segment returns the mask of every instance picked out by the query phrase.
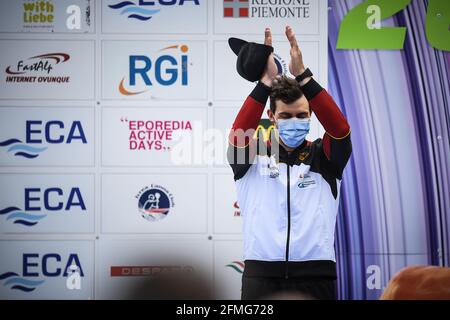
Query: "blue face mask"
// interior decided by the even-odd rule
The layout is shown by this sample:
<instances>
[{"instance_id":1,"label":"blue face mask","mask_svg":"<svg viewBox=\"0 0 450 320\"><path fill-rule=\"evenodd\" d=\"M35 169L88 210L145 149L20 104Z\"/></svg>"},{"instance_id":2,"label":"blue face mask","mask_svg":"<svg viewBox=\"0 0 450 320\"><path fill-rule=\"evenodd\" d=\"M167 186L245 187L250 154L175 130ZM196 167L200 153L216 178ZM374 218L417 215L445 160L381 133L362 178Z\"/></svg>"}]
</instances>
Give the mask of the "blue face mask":
<instances>
[{"instance_id":1,"label":"blue face mask","mask_svg":"<svg viewBox=\"0 0 450 320\"><path fill-rule=\"evenodd\" d=\"M306 136L309 132L310 128L310 118L305 119L293 118L289 119L280 119L277 121L277 125L279 133L280 138L281 138L285 145L291 148L295 148L301 145L304 141Z\"/></svg>"}]
</instances>

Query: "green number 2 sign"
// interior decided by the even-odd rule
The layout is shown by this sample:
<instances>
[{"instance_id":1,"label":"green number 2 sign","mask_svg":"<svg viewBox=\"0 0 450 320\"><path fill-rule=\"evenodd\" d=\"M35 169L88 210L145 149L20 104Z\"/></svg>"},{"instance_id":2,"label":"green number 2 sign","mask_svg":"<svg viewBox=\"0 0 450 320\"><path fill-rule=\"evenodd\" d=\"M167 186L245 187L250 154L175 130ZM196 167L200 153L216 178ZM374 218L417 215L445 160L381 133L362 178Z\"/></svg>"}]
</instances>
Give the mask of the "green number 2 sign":
<instances>
[{"instance_id":1,"label":"green number 2 sign","mask_svg":"<svg viewBox=\"0 0 450 320\"><path fill-rule=\"evenodd\" d=\"M407 31L405 27L381 27L380 21L392 16L405 8L410 4L412 0L367 0L353 8L344 18L341 24L337 44L337 49L402 49ZM450 0L429 0L426 18L426 33L429 43L435 48L441 50L450 51Z\"/></svg>"}]
</instances>

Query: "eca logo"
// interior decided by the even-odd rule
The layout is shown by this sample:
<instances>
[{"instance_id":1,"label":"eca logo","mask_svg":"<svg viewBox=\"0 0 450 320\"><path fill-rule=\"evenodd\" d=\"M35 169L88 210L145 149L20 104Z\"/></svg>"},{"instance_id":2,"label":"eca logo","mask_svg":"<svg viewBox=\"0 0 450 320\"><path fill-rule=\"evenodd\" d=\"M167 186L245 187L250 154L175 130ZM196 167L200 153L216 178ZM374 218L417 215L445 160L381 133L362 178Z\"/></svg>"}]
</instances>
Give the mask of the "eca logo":
<instances>
[{"instance_id":1,"label":"eca logo","mask_svg":"<svg viewBox=\"0 0 450 320\"><path fill-rule=\"evenodd\" d=\"M120 81L119 90L122 95L129 96L143 93L149 90L140 90L132 89L138 86L152 87L156 85L163 86L171 86L177 84L184 86L189 85L188 72L188 51L189 49L187 45L171 45L160 50L158 55L152 58L144 55L133 55L129 56L129 65L128 88L125 87L125 77Z\"/></svg>"},{"instance_id":2,"label":"eca logo","mask_svg":"<svg viewBox=\"0 0 450 320\"><path fill-rule=\"evenodd\" d=\"M86 207L80 190L78 187L71 188L68 195L65 195L62 189L58 187L44 189L38 188L25 188L25 210L34 211L40 211L44 209L48 211L70 211L72 207L79 207L81 210L86 211Z\"/></svg>"},{"instance_id":3,"label":"eca logo","mask_svg":"<svg viewBox=\"0 0 450 320\"><path fill-rule=\"evenodd\" d=\"M26 143L40 144L44 142L51 144L69 144L75 140L79 140L86 145L87 142L82 125L80 121L74 121L67 127L63 121L54 120L45 122L41 121L26 121Z\"/></svg>"},{"instance_id":4,"label":"eca logo","mask_svg":"<svg viewBox=\"0 0 450 320\"><path fill-rule=\"evenodd\" d=\"M10 221L14 224L29 227L35 226L43 219L47 217L48 213L60 213L69 212L74 209L78 209L82 212L86 212L86 207L81 190L77 187L72 187L66 193L62 188L56 187L45 188L33 187L24 188L24 203L23 207L17 206L7 206L6 208L0 209L0 216L5 216L6 221Z\"/></svg>"},{"instance_id":5,"label":"eca logo","mask_svg":"<svg viewBox=\"0 0 450 320\"><path fill-rule=\"evenodd\" d=\"M74 253L70 253L67 258L57 253L49 253L42 255L38 253L22 253L22 268L21 272L9 271L0 274L0 281L1 285L12 290L18 290L24 292L31 292L46 282L46 278L56 278L60 277L67 278L64 282L66 287L71 290L76 289L81 289L80 277L84 277L84 272L78 254Z\"/></svg>"},{"instance_id":6,"label":"eca logo","mask_svg":"<svg viewBox=\"0 0 450 320\"><path fill-rule=\"evenodd\" d=\"M382 27L381 20L388 18L405 9L413 0L399 0L395 1L385 0L366 0L357 5L348 12L341 23L336 47L339 49L380 49L395 50L403 48L405 40L407 27ZM450 1L434 0L429 0L424 24L426 36L431 46L439 50L450 51Z\"/></svg>"},{"instance_id":7,"label":"eca logo","mask_svg":"<svg viewBox=\"0 0 450 320\"><path fill-rule=\"evenodd\" d=\"M0 148L7 148L6 152L11 153L15 156L30 159L37 158L42 152L46 151L48 147L43 145L46 144L50 145L79 143L88 144L81 121L72 121L71 123L67 123L57 120L46 121L36 120L28 120L25 124L25 139L15 138L11 138L6 140L0 141Z\"/></svg>"},{"instance_id":8,"label":"eca logo","mask_svg":"<svg viewBox=\"0 0 450 320\"><path fill-rule=\"evenodd\" d=\"M175 6L182 6L188 3L199 6L199 0L166 0L150 1L146 0L130 1L121 1L117 3L107 6L110 8L117 11L120 11L120 15L125 15L129 19L134 19L140 21L146 21L150 20L153 16L159 13L164 7Z\"/></svg>"}]
</instances>

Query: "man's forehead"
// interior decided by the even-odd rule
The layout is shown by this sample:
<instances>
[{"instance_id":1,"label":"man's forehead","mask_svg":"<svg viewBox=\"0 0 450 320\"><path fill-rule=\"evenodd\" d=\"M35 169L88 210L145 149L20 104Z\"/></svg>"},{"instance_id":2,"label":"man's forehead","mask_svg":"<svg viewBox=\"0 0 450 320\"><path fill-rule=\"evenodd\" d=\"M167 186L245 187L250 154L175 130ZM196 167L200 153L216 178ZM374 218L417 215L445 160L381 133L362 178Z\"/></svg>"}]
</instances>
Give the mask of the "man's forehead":
<instances>
[{"instance_id":1,"label":"man's forehead","mask_svg":"<svg viewBox=\"0 0 450 320\"><path fill-rule=\"evenodd\" d=\"M309 104L307 99L301 99L304 97L300 98L294 102L287 104L280 100L276 101L277 107L276 111L279 113L285 112L288 113L294 113L309 112Z\"/></svg>"}]
</instances>

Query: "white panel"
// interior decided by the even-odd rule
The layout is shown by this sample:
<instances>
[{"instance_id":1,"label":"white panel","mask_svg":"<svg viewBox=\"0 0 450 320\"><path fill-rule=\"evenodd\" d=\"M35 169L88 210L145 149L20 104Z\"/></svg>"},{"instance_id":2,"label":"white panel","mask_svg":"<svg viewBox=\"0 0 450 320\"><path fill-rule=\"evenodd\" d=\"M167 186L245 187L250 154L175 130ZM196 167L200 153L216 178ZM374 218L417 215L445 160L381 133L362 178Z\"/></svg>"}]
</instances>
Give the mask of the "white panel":
<instances>
[{"instance_id":1,"label":"white panel","mask_svg":"<svg viewBox=\"0 0 450 320\"><path fill-rule=\"evenodd\" d=\"M200 41L193 41L181 40L179 41L106 41L102 43L102 98L107 99L168 100L199 100L206 99L206 69L207 61L206 42Z\"/></svg>"},{"instance_id":2,"label":"white panel","mask_svg":"<svg viewBox=\"0 0 450 320\"><path fill-rule=\"evenodd\" d=\"M193 272L200 277L197 287L189 288L179 288L186 290L200 290L200 285L209 286L212 282L212 242L207 240L201 241L179 241L171 239L157 240L118 240L100 240L99 251L98 273L96 295L96 299L131 299L135 298L146 299L154 297L154 295L149 296L151 289L151 281L164 272L168 272L168 267L178 267L180 272Z\"/></svg>"},{"instance_id":3,"label":"white panel","mask_svg":"<svg viewBox=\"0 0 450 320\"><path fill-rule=\"evenodd\" d=\"M124 174L102 175L102 231L108 233L143 233L147 234L164 233L205 233L207 220L207 180L205 174L153 174L128 175ZM156 209L167 210L162 217L155 213L153 217L157 220L152 221L152 216L143 217L143 213L138 204L145 205L146 210ZM159 193L159 199L155 199L155 193Z\"/></svg>"},{"instance_id":4,"label":"white panel","mask_svg":"<svg viewBox=\"0 0 450 320\"><path fill-rule=\"evenodd\" d=\"M241 294L241 286L243 267L242 249L243 245L241 241L216 241L214 245L214 265L215 285L217 293L220 299L225 299L240 300Z\"/></svg>"},{"instance_id":5,"label":"white panel","mask_svg":"<svg viewBox=\"0 0 450 320\"><path fill-rule=\"evenodd\" d=\"M195 146L191 143L192 149L188 145L186 150L190 150L190 154L185 157L180 155L182 159L171 161L176 156L171 154L174 146L179 145L180 141L177 135L182 134L185 141L194 141L195 137L203 134L206 127L206 110L189 108L102 108L102 164L106 166L173 166L177 164L194 165L197 155L194 150ZM202 165L201 159L197 159L198 165Z\"/></svg>"},{"instance_id":6,"label":"white panel","mask_svg":"<svg viewBox=\"0 0 450 320\"><path fill-rule=\"evenodd\" d=\"M61 41L29 40L25 41L13 40L1 40L0 45L0 66L3 73L0 84L0 99L37 99L60 100L64 99L83 100L94 99L94 41Z\"/></svg>"},{"instance_id":7,"label":"white panel","mask_svg":"<svg viewBox=\"0 0 450 320\"><path fill-rule=\"evenodd\" d=\"M94 29L94 8L95 0L51 0L41 1L37 0L19 1L7 1L5 0L0 2L0 32L20 32L43 33L92 33Z\"/></svg>"},{"instance_id":8,"label":"white panel","mask_svg":"<svg viewBox=\"0 0 450 320\"><path fill-rule=\"evenodd\" d=\"M139 0L133 1L134 4L123 6L119 4L126 2L121 0L102 0L102 31L105 33L123 33L127 34L132 33L161 34L182 34L186 33L193 34L203 34L207 32L207 2L212 2L205 0L193 0L153 1Z\"/></svg>"},{"instance_id":9,"label":"white panel","mask_svg":"<svg viewBox=\"0 0 450 320\"><path fill-rule=\"evenodd\" d=\"M66 175L44 174L0 174L0 187L2 191L0 195L0 232L7 233L88 233L94 231L94 176L85 174L70 174Z\"/></svg>"},{"instance_id":10,"label":"white panel","mask_svg":"<svg viewBox=\"0 0 450 320\"><path fill-rule=\"evenodd\" d=\"M0 108L0 166L34 165L39 166L61 165L68 166L89 166L94 164L94 111L86 108L82 109L69 108L65 109L39 108Z\"/></svg>"},{"instance_id":11,"label":"white panel","mask_svg":"<svg viewBox=\"0 0 450 320\"><path fill-rule=\"evenodd\" d=\"M214 174L213 191L214 195L213 199L214 211L214 232L217 233L240 234L242 231L242 220L240 213L239 205L237 202L236 190L233 178L233 174L231 172L228 174Z\"/></svg>"},{"instance_id":12,"label":"white panel","mask_svg":"<svg viewBox=\"0 0 450 320\"><path fill-rule=\"evenodd\" d=\"M3 257L8 257L8 259L0 259L0 299L93 299L93 282L94 276L93 243L85 241L0 241L0 251ZM72 275L70 268L71 264L77 266L76 272L80 275L80 286L75 287L66 285L69 279L68 274Z\"/></svg>"}]
</instances>

